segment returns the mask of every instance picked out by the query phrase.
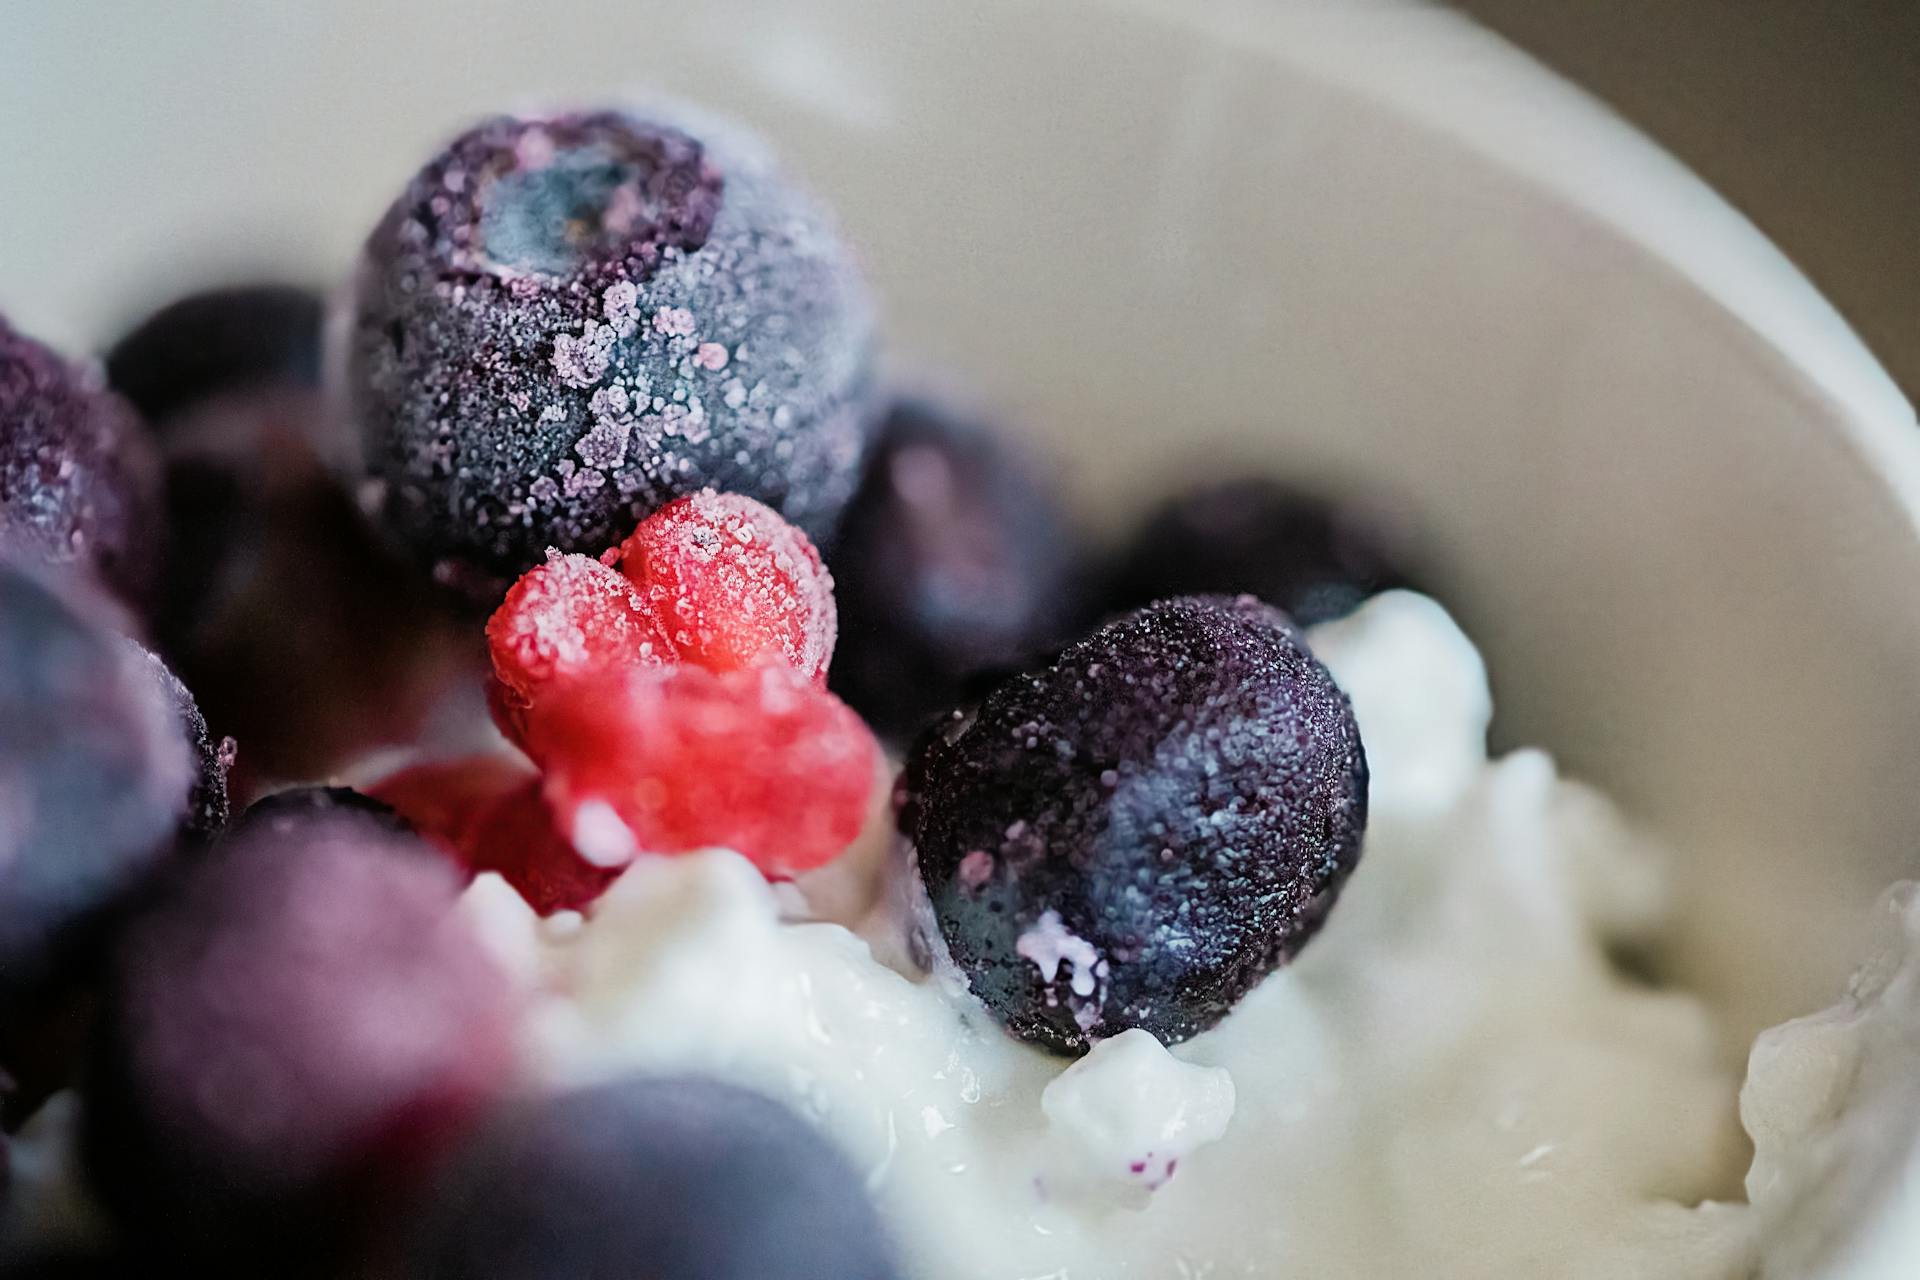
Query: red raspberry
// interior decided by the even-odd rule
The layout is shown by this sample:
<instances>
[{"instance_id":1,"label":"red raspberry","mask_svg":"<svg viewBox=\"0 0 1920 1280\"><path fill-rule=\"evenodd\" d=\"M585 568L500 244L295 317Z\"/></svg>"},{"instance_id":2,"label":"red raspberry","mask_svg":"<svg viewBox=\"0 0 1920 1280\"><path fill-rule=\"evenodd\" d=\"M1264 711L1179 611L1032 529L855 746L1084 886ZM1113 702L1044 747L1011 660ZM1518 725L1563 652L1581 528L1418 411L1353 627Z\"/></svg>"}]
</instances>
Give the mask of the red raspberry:
<instances>
[{"instance_id":1,"label":"red raspberry","mask_svg":"<svg viewBox=\"0 0 1920 1280\"><path fill-rule=\"evenodd\" d=\"M715 671L736 670L778 657L813 681L824 683L838 628L831 577L808 537L768 507L746 496L709 489L671 502L644 520L620 548L622 572L639 588L681 660Z\"/></svg>"},{"instance_id":2,"label":"red raspberry","mask_svg":"<svg viewBox=\"0 0 1920 1280\"><path fill-rule=\"evenodd\" d=\"M631 837L617 832L614 849L601 842L597 862L583 855L564 834L542 796L542 781L521 763L509 756L491 755L422 764L403 770L371 788L368 793L392 806L424 836L447 852L469 876L489 870L502 875L541 916L588 907L612 882L632 857ZM589 810L587 831L594 831Z\"/></svg>"},{"instance_id":3,"label":"red raspberry","mask_svg":"<svg viewBox=\"0 0 1920 1280\"><path fill-rule=\"evenodd\" d=\"M528 747L545 768L546 794L565 830L602 829L617 817L641 850L668 854L724 846L744 854L770 875L790 875L824 863L841 853L863 828L879 752L862 719L842 702L788 666L771 665L718 673L695 667L643 670L553 688L532 710Z\"/></svg>"},{"instance_id":4,"label":"red raspberry","mask_svg":"<svg viewBox=\"0 0 1920 1280\"><path fill-rule=\"evenodd\" d=\"M388 776L367 788L365 793L394 809L423 837L454 854L463 866L468 866L464 851L476 816L534 776L525 763L508 754L494 753L416 764Z\"/></svg>"},{"instance_id":5,"label":"red raspberry","mask_svg":"<svg viewBox=\"0 0 1920 1280\"><path fill-rule=\"evenodd\" d=\"M634 854L630 836L618 832L614 848L601 847L602 862L590 861L559 829L555 814L544 799L542 782L536 779L507 794L479 814L468 838L467 855L475 872L495 871L514 887L537 913L546 917L563 910L584 910L618 878Z\"/></svg>"},{"instance_id":6,"label":"red raspberry","mask_svg":"<svg viewBox=\"0 0 1920 1280\"><path fill-rule=\"evenodd\" d=\"M546 563L527 572L515 583L488 623L487 634L497 683L490 700L502 731L517 739L526 708L546 685L610 667L657 664L672 660L674 649L640 592L619 572L593 557L549 551Z\"/></svg>"}]
</instances>

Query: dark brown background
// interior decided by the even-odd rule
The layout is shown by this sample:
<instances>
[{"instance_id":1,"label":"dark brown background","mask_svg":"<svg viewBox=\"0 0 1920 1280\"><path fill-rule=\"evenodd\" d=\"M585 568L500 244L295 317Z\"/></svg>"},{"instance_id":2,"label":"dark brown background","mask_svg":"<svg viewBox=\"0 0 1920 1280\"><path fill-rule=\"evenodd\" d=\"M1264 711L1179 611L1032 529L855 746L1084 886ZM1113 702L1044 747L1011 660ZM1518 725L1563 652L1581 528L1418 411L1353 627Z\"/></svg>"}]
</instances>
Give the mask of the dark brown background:
<instances>
[{"instance_id":1,"label":"dark brown background","mask_svg":"<svg viewBox=\"0 0 1920 1280\"><path fill-rule=\"evenodd\" d=\"M1457 5L1601 97L1689 164L1783 248L1846 316L1912 399L1920 402L1920 0L1456 0Z\"/></svg>"}]
</instances>

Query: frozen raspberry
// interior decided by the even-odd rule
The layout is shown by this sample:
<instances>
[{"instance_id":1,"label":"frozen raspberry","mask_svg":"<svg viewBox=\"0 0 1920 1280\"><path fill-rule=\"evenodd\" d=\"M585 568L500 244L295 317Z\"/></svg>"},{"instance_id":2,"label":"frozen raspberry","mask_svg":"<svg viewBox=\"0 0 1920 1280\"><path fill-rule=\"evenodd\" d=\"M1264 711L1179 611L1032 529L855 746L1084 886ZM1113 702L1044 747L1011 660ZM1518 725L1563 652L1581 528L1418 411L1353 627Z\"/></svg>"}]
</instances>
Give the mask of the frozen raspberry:
<instances>
[{"instance_id":1,"label":"frozen raspberry","mask_svg":"<svg viewBox=\"0 0 1920 1280\"><path fill-rule=\"evenodd\" d=\"M658 665L670 660L673 651L656 617L638 589L627 577L593 557L549 551L546 563L527 572L515 584L486 626L498 692L494 706L503 731L517 739L526 710L541 689L553 682L628 665Z\"/></svg>"},{"instance_id":2,"label":"frozen raspberry","mask_svg":"<svg viewBox=\"0 0 1920 1280\"><path fill-rule=\"evenodd\" d=\"M127 928L114 960L87 1082L82 1150L94 1187L130 1234L236 1263L291 1246L323 1254L421 1173L507 1081L515 1010L507 984L456 905L460 881L443 859L352 809L321 807L244 821L225 841L181 872Z\"/></svg>"},{"instance_id":3,"label":"frozen raspberry","mask_svg":"<svg viewBox=\"0 0 1920 1280\"><path fill-rule=\"evenodd\" d=\"M415 764L390 775L366 788L366 795L393 809L416 833L456 854L464 849L470 829L481 812L536 776L528 764L512 755L500 752Z\"/></svg>"},{"instance_id":4,"label":"frozen raspberry","mask_svg":"<svg viewBox=\"0 0 1920 1280\"><path fill-rule=\"evenodd\" d=\"M592 844L591 816L586 836L598 862L582 854L562 831L544 798L541 780L523 763L503 754L416 765L373 786L371 794L393 805L421 834L447 850L467 873L498 872L541 915L586 908L617 878L632 854L632 839L616 821L610 844Z\"/></svg>"},{"instance_id":5,"label":"frozen raspberry","mask_svg":"<svg viewBox=\"0 0 1920 1280\"><path fill-rule=\"evenodd\" d=\"M823 683L836 639L837 622L832 580L808 537L765 505L742 495L708 490L675 501L646 519L621 546L621 568L665 627L675 651L682 660L716 671L736 670L773 658L784 662L808 678Z\"/></svg>"},{"instance_id":6,"label":"frozen raspberry","mask_svg":"<svg viewBox=\"0 0 1920 1280\"><path fill-rule=\"evenodd\" d=\"M548 797L564 831L612 856L624 830L641 852L676 853L708 847L734 848L772 875L792 874L830 861L849 845L863 826L877 763L877 745L857 713L790 667L771 665L719 674L696 667L630 672L620 677L563 686L532 709L528 746L545 771Z\"/></svg>"},{"instance_id":7,"label":"frozen raspberry","mask_svg":"<svg viewBox=\"0 0 1920 1280\"><path fill-rule=\"evenodd\" d=\"M45 346L15 331L0 317L0 551L61 565L76 565L95 574L129 601L144 603L150 597L160 542L160 470L150 441L134 410L120 397L95 386L88 375Z\"/></svg>"},{"instance_id":8,"label":"frozen raspberry","mask_svg":"<svg viewBox=\"0 0 1920 1280\"><path fill-rule=\"evenodd\" d=\"M753 494L817 536L830 532L855 484L872 422L873 309L856 265L823 209L782 173L760 144L708 119L694 127L663 112L588 111L541 118L490 118L454 140L415 175L370 236L355 285L348 365L354 419L361 425L379 517L439 579L489 604L549 548L597 554L666 502L708 486Z\"/></svg>"},{"instance_id":9,"label":"frozen raspberry","mask_svg":"<svg viewBox=\"0 0 1920 1280\"><path fill-rule=\"evenodd\" d=\"M539 915L548 916L563 910L584 910L618 878L636 852L631 836L611 814L603 815L599 829L593 825L596 809L576 816L575 828L586 827L570 838L559 829L554 811L545 799L543 782L534 779L482 810L469 830L464 851L473 872L492 871L502 876ZM582 848L591 851L598 861L589 858Z\"/></svg>"}]
</instances>

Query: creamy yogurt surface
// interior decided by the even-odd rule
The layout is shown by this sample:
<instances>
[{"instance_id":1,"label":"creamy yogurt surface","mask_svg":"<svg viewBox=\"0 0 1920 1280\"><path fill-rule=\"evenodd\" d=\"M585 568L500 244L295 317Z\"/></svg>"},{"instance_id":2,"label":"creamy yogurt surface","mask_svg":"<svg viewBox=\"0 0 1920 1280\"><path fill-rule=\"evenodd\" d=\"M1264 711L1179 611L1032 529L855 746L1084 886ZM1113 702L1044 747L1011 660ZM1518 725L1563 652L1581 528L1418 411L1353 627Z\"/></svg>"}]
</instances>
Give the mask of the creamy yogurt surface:
<instances>
[{"instance_id":1,"label":"creamy yogurt surface","mask_svg":"<svg viewBox=\"0 0 1920 1280\"><path fill-rule=\"evenodd\" d=\"M1666 896L1660 855L1596 792L1561 777L1540 751L1488 758L1489 687L1478 654L1437 604L1397 592L1311 634L1311 644L1352 699L1371 763L1370 826L1362 861L1323 931L1293 964L1266 978L1219 1026L1169 1050L1141 1030L1114 1036L1078 1062L1051 1056L1006 1036L951 969L918 967L910 855L879 838L806 886L769 886L747 862L725 851L636 865L585 920L540 924L501 882L477 882L466 902L536 997L526 1043L536 1074L551 1085L588 1081L636 1068L705 1070L769 1091L813 1118L863 1169L914 1275L936 1280L1180 1280L1343 1275L1744 1277L1756 1267L1766 1216L1744 1202L1743 1174L1776 1183L1813 1160L1828 1112L1793 1103L1806 1088L1835 1093L1834 1072L1807 1065L1865 1022L1914 1019L1910 980L1894 1009L1768 1034L1741 1119L1738 1059L1699 1000L1637 980L1620 961L1659 933Z\"/></svg>"}]
</instances>

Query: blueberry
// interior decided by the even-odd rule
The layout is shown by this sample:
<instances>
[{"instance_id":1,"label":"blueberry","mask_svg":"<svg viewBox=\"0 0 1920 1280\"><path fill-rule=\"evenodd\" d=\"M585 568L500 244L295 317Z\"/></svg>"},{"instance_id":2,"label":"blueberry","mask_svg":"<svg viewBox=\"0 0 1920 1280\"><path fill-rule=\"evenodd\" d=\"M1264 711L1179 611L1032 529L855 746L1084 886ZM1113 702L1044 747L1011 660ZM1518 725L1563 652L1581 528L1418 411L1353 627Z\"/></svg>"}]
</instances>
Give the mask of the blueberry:
<instances>
[{"instance_id":1,"label":"blueberry","mask_svg":"<svg viewBox=\"0 0 1920 1280\"><path fill-rule=\"evenodd\" d=\"M317 815L337 815L350 821L363 821L379 831L402 836L415 834L412 825L392 807L373 797L350 787L319 785L304 785L270 793L253 802L242 815L239 825L243 830L267 824L283 832L296 830Z\"/></svg>"},{"instance_id":2,"label":"blueberry","mask_svg":"<svg viewBox=\"0 0 1920 1280\"><path fill-rule=\"evenodd\" d=\"M513 1007L504 978L455 907L459 879L443 859L350 810L319 809L246 823L201 858L178 865L165 888L125 929L110 967L86 1083L81 1149L86 1170L103 1203L131 1235L188 1253L232 1261L284 1254L290 1246L317 1260L347 1251L389 1197L401 1193L502 1085L509 1065Z\"/></svg>"},{"instance_id":3,"label":"blueberry","mask_svg":"<svg viewBox=\"0 0 1920 1280\"><path fill-rule=\"evenodd\" d=\"M1402 562L1407 537L1386 512L1325 500L1265 479L1245 479L1200 487L1173 499L1151 516L1120 557L1113 577L1111 607L1130 608L1182 594L1251 594L1286 611L1303 628L1349 613L1373 593L1409 585Z\"/></svg>"},{"instance_id":4,"label":"blueberry","mask_svg":"<svg viewBox=\"0 0 1920 1280\"><path fill-rule=\"evenodd\" d=\"M288 285L264 284L208 290L181 298L153 314L119 340L104 358L108 383L162 431L175 415L215 397L271 387L319 385L323 304L316 292Z\"/></svg>"},{"instance_id":5,"label":"blueberry","mask_svg":"<svg viewBox=\"0 0 1920 1280\"><path fill-rule=\"evenodd\" d=\"M1056 498L1020 453L990 431L921 404L903 403L890 412L831 553L841 631L829 685L884 734L908 738L939 710L954 703L968 678L980 672L1019 668L1075 632L1085 604L1079 542Z\"/></svg>"},{"instance_id":6,"label":"blueberry","mask_svg":"<svg viewBox=\"0 0 1920 1280\"><path fill-rule=\"evenodd\" d=\"M192 841L208 842L225 828L231 812L226 779L235 757L236 745L231 738L216 739L190 690L158 655L132 640L125 641L147 666L147 673L172 713L176 730L192 751L193 775L181 819L180 832Z\"/></svg>"},{"instance_id":7,"label":"blueberry","mask_svg":"<svg viewBox=\"0 0 1920 1280\"><path fill-rule=\"evenodd\" d=\"M540 119L491 118L459 137L417 174L370 237L357 279L349 356L349 385L383 522L443 581L490 602L550 547L599 555L665 501L709 487L743 493L774 507L817 539L829 532L856 481L867 435L873 318L863 282L823 211L775 170L757 144L703 124L698 137L662 116L605 111Z\"/></svg>"},{"instance_id":8,"label":"blueberry","mask_svg":"<svg viewBox=\"0 0 1920 1280\"><path fill-rule=\"evenodd\" d=\"M141 422L126 401L93 385L89 377L45 346L21 334L0 317L0 551L91 571L130 601L144 601L151 589L159 537L159 468Z\"/></svg>"},{"instance_id":9,"label":"blueberry","mask_svg":"<svg viewBox=\"0 0 1920 1280\"><path fill-rule=\"evenodd\" d=\"M178 834L198 832L201 816L216 817L217 774L197 784L184 734L187 727L163 671L139 646L114 630L117 613L70 581L60 584L0 563L0 1064L18 1083L0 1106L0 1122L16 1125L71 1079L90 1018L93 985L104 944L127 906L168 862Z\"/></svg>"},{"instance_id":10,"label":"blueberry","mask_svg":"<svg viewBox=\"0 0 1920 1280\"><path fill-rule=\"evenodd\" d=\"M860 1180L844 1158L793 1112L760 1094L703 1078L630 1078L528 1104L507 1116L470 1153L414 1236L407 1274L446 1280L574 1280L603 1276L699 1277L706 1280L889 1280L900 1275Z\"/></svg>"},{"instance_id":11,"label":"blueberry","mask_svg":"<svg viewBox=\"0 0 1920 1280\"><path fill-rule=\"evenodd\" d=\"M380 538L322 457L332 425L319 392L287 385L234 393L181 412L166 435L169 554L152 626L156 641L199 698L208 718L244 744L235 787L241 792L284 779L326 776L373 745L410 740L447 687L478 660L471 629L445 608L439 593Z\"/></svg>"},{"instance_id":12,"label":"blueberry","mask_svg":"<svg viewBox=\"0 0 1920 1280\"><path fill-rule=\"evenodd\" d=\"M185 812L192 777L190 757L173 704L144 654L112 629L113 614L80 592L56 589L36 575L0 563L0 797L0 1003L0 1011L53 974L79 935L147 879L166 856Z\"/></svg>"},{"instance_id":13,"label":"blueberry","mask_svg":"<svg viewBox=\"0 0 1920 1280\"><path fill-rule=\"evenodd\" d=\"M1349 703L1282 613L1249 598L1193 597L1164 602L1122 617L1070 647L1045 671L1013 677L990 693L973 713L927 730L908 761L901 817L948 952L975 992L1012 1033L1060 1053L1083 1053L1093 1040L1141 1026L1166 1043L1186 1039L1219 1021L1260 978L1292 957L1315 933L1359 856L1366 817L1367 764Z\"/></svg>"}]
</instances>

